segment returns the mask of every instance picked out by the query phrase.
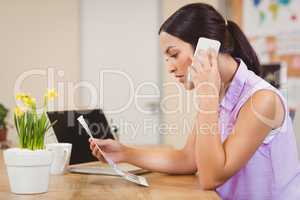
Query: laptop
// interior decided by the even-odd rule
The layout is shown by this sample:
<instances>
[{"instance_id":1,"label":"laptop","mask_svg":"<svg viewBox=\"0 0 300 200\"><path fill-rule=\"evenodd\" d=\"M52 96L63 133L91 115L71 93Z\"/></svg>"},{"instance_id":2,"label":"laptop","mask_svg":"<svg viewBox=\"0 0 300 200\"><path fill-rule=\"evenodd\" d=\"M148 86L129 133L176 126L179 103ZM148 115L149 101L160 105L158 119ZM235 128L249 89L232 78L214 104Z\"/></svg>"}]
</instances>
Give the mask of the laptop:
<instances>
[{"instance_id":1,"label":"laptop","mask_svg":"<svg viewBox=\"0 0 300 200\"><path fill-rule=\"evenodd\" d=\"M98 162L96 166L90 166L89 162L99 161L92 154L89 145L89 137L82 126L81 127L77 119L81 114L85 119L88 125L92 132L94 138L105 139L115 139L112 133L106 118L102 110L100 109L90 109L88 110L78 110L56 111L48 111L47 114L50 122L58 121L53 126L54 132L59 143L72 143L72 150L71 154L70 161L69 171L75 173L97 174L112 175L117 175L113 170L109 168L105 165L100 166ZM135 166L125 164L121 164L120 167L127 171L133 173L138 174L146 172L146 171Z\"/></svg>"}]
</instances>

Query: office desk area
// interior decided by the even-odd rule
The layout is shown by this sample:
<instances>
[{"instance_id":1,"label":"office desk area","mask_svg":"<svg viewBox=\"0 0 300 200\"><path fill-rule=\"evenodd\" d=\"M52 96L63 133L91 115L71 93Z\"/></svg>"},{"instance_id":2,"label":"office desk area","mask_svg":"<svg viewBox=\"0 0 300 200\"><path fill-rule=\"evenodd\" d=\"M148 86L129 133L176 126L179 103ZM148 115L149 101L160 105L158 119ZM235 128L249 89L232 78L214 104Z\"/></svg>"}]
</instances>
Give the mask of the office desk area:
<instances>
[{"instance_id":1,"label":"office desk area","mask_svg":"<svg viewBox=\"0 0 300 200\"><path fill-rule=\"evenodd\" d=\"M75 200L82 200L86 199L90 200L115 199L121 200L128 199L193 199L201 200L199 199L211 200L220 199L215 191L204 191L200 190L196 176L192 175L170 175L158 173L149 173L143 174L147 179L151 187L143 187L134 184L115 176L95 175L78 174L68 173L64 175L52 175L50 178L49 189L47 193L32 195L17 195L10 192L9 183L5 165L3 159L3 151L0 151L0 200L35 200L39 199L44 200L68 200L66 199ZM91 163L92 166L99 163Z\"/></svg>"}]
</instances>

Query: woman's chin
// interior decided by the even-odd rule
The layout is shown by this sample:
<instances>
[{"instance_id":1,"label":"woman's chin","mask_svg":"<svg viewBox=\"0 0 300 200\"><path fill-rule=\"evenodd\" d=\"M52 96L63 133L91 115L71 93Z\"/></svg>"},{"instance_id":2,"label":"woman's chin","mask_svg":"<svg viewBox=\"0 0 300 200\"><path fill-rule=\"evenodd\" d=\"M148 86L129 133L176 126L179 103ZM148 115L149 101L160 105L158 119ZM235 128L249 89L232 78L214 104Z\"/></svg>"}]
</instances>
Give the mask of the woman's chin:
<instances>
[{"instance_id":1,"label":"woman's chin","mask_svg":"<svg viewBox=\"0 0 300 200\"><path fill-rule=\"evenodd\" d=\"M187 81L183 83L186 90L190 90L194 89L194 86L193 82Z\"/></svg>"},{"instance_id":2,"label":"woman's chin","mask_svg":"<svg viewBox=\"0 0 300 200\"><path fill-rule=\"evenodd\" d=\"M177 81L182 84L183 84L186 90L190 90L194 89L194 85L193 82L189 81L187 81L182 77L180 78L178 78Z\"/></svg>"}]
</instances>

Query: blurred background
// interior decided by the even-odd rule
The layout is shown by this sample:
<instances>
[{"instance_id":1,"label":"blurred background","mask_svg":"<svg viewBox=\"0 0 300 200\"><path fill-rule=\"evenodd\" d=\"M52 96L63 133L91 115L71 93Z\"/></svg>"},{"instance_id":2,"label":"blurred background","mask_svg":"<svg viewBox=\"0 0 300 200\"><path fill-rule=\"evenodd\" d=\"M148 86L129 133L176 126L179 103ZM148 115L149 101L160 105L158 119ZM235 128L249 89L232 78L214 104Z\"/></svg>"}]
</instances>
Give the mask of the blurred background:
<instances>
[{"instance_id":1,"label":"blurred background","mask_svg":"<svg viewBox=\"0 0 300 200\"><path fill-rule=\"evenodd\" d=\"M158 144L171 145L179 148L183 146L192 124L195 113L191 106L190 93L185 91L168 73L164 65L159 46L158 30L162 22L179 8L186 4L196 2L203 2L211 4L225 17L234 21L240 25L255 49L263 66L265 79L280 89L287 98L291 116L293 117L298 146L300 150L300 111L299 107L300 99L300 21L299 0L212 0L202 1L180 0L61 0L0 0L0 68L0 103L5 107L0 107L0 131L2 136L7 129L7 139L0 139L10 145L17 145L17 137L12 121L13 110L16 105L15 96L16 92L24 91L41 98L46 88L55 88L58 92L58 100L50 106L50 110L84 109L89 108L100 108L104 110L110 123L119 126L119 136L121 141L128 144ZM46 140L55 142L55 137L50 134Z\"/></svg>"}]
</instances>

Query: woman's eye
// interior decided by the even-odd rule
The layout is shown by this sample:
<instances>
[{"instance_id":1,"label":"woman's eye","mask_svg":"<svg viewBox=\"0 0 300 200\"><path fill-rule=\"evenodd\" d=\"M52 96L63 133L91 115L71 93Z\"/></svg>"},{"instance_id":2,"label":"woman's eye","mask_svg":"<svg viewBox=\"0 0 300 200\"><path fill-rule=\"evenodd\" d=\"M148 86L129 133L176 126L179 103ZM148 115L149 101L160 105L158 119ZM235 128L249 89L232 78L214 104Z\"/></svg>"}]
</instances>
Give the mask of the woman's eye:
<instances>
[{"instance_id":1,"label":"woman's eye","mask_svg":"<svg viewBox=\"0 0 300 200\"><path fill-rule=\"evenodd\" d=\"M179 53L175 53L175 54L170 55L170 57L175 58L177 58L178 54Z\"/></svg>"}]
</instances>

